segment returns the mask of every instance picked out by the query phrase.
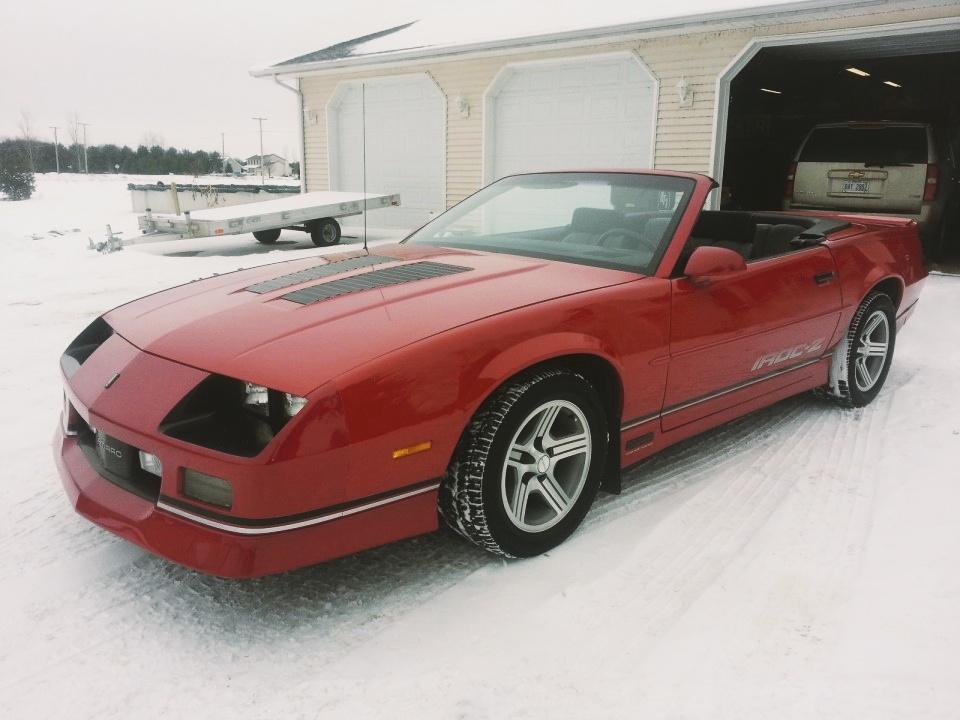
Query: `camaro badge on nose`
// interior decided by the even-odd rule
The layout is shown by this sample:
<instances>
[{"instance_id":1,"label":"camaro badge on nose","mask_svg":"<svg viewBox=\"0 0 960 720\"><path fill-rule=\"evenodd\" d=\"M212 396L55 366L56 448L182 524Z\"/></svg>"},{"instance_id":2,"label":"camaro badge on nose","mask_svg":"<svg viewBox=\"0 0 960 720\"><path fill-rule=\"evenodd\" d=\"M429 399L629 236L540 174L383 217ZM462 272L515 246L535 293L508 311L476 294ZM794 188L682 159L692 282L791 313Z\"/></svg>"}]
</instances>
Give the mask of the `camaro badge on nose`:
<instances>
[{"instance_id":1,"label":"camaro badge on nose","mask_svg":"<svg viewBox=\"0 0 960 720\"><path fill-rule=\"evenodd\" d=\"M120 372L116 372L108 379L104 386L105 389L111 387L120 376Z\"/></svg>"}]
</instances>

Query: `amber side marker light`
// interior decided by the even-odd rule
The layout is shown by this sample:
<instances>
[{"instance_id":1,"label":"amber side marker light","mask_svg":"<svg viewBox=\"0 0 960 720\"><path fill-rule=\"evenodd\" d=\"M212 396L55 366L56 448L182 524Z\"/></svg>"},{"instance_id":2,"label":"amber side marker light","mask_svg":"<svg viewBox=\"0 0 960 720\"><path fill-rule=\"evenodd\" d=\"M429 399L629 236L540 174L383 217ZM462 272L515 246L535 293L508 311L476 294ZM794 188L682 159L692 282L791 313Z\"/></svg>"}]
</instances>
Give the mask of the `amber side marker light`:
<instances>
[{"instance_id":1,"label":"amber side marker light","mask_svg":"<svg viewBox=\"0 0 960 720\"><path fill-rule=\"evenodd\" d=\"M432 446L432 441L426 441L414 445L398 449L393 451L392 456L393 459L397 459L422 452L430 450Z\"/></svg>"}]
</instances>

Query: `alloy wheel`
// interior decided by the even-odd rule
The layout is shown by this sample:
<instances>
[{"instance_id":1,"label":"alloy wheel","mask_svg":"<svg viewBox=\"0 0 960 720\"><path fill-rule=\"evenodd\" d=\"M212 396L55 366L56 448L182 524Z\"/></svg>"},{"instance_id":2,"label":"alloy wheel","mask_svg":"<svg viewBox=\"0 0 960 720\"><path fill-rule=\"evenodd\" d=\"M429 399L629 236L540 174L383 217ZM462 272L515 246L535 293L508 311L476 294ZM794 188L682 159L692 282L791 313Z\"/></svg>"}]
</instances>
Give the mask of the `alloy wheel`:
<instances>
[{"instance_id":1,"label":"alloy wheel","mask_svg":"<svg viewBox=\"0 0 960 720\"><path fill-rule=\"evenodd\" d=\"M573 403L563 400L553 400L538 407L528 415L511 441L501 475L501 498L508 518L518 528L526 532L543 532L560 522L571 510L584 488L590 469L592 441L589 424L582 410Z\"/></svg>"},{"instance_id":2,"label":"alloy wheel","mask_svg":"<svg viewBox=\"0 0 960 720\"><path fill-rule=\"evenodd\" d=\"M889 321L886 314L880 310L875 310L866 320L859 335L855 352L855 375L857 387L860 391L865 392L871 390L882 375L889 349L890 335Z\"/></svg>"}]
</instances>

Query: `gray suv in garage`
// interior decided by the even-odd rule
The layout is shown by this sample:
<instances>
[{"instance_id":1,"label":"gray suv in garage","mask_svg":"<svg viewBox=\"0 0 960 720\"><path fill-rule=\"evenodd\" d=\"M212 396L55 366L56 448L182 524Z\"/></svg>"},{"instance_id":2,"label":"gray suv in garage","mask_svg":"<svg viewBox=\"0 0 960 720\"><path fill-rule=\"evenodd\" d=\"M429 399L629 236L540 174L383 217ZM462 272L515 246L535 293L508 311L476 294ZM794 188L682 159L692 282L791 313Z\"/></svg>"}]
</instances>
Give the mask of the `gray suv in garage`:
<instances>
[{"instance_id":1,"label":"gray suv in garage","mask_svg":"<svg viewBox=\"0 0 960 720\"><path fill-rule=\"evenodd\" d=\"M917 220L927 257L936 258L960 245L956 219L960 198L956 142L938 136L930 124L886 121L817 124L805 138L788 172L784 205L785 209L827 209L906 216Z\"/></svg>"}]
</instances>

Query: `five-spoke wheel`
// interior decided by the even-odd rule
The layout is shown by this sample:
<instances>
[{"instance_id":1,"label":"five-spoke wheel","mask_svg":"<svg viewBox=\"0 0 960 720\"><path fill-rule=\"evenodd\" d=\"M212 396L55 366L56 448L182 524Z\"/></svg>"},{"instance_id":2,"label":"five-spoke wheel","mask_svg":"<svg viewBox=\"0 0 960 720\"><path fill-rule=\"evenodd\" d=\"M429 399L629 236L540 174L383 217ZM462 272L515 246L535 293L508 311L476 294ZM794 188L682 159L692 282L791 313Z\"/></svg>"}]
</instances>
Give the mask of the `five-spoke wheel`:
<instances>
[{"instance_id":1,"label":"five-spoke wheel","mask_svg":"<svg viewBox=\"0 0 960 720\"><path fill-rule=\"evenodd\" d=\"M896 333L895 307L890 297L883 292L872 292L864 300L854 315L845 337L835 349L831 363L829 384L818 391L846 406L860 407L869 403L879 392L886 378L893 356Z\"/></svg>"},{"instance_id":2,"label":"five-spoke wheel","mask_svg":"<svg viewBox=\"0 0 960 720\"><path fill-rule=\"evenodd\" d=\"M483 405L466 431L441 488L440 511L448 525L483 548L508 556L530 556L544 552L562 542L579 524L592 503L600 483L607 447L607 414L594 387L581 375L558 366L533 372L504 386Z\"/></svg>"},{"instance_id":3,"label":"five-spoke wheel","mask_svg":"<svg viewBox=\"0 0 960 720\"><path fill-rule=\"evenodd\" d=\"M885 367L890 343L890 324L886 314L883 310L877 309L871 313L864 323L859 335L856 348L856 356L854 365L856 382L858 389L864 392L871 390L880 378Z\"/></svg>"},{"instance_id":4,"label":"five-spoke wheel","mask_svg":"<svg viewBox=\"0 0 960 720\"><path fill-rule=\"evenodd\" d=\"M501 476L501 496L509 519L519 528L528 532L543 532L563 519L577 500L585 484L591 461L591 438L589 424L582 410L571 403L561 400L553 400L542 405L529 414L513 437Z\"/></svg>"}]
</instances>

